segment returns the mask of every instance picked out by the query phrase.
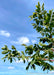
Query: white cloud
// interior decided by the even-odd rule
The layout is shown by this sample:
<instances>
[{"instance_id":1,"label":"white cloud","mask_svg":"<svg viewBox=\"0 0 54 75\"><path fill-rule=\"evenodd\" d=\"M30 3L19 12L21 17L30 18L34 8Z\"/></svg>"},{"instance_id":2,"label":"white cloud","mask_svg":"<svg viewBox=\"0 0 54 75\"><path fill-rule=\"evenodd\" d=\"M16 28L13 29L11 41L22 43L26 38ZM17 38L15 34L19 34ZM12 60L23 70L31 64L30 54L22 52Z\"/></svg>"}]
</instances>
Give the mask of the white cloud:
<instances>
[{"instance_id":1,"label":"white cloud","mask_svg":"<svg viewBox=\"0 0 54 75\"><path fill-rule=\"evenodd\" d=\"M11 41L11 43L18 44L25 44L29 43L29 39L26 37L21 37L16 40L18 41Z\"/></svg>"},{"instance_id":2,"label":"white cloud","mask_svg":"<svg viewBox=\"0 0 54 75\"><path fill-rule=\"evenodd\" d=\"M32 40L33 45L35 42L36 44L36 40Z\"/></svg>"},{"instance_id":3,"label":"white cloud","mask_svg":"<svg viewBox=\"0 0 54 75\"><path fill-rule=\"evenodd\" d=\"M6 31L2 30L0 31L0 35L8 37L10 37L10 33Z\"/></svg>"},{"instance_id":4,"label":"white cloud","mask_svg":"<svg viewBox=\"0 0 54 75\"><path fill-rule=\"evenodd\" d=\"M22 63L23 62L22 58L21 60L17 60L16 63ZM31 60L32 59L27 60L30 62ZM26 58L25 61L27 62Z\"/></svg>"},{"instance_id":5,"label":"white cloud","mask_svg":"<svg viewBox=\"0 0 54 75\"><path fill-rule=\"evenodd\" d=\"M13 69L15 68L11 66L9 67L7 68L9 69Z\"/></svg>"}]
</instances>

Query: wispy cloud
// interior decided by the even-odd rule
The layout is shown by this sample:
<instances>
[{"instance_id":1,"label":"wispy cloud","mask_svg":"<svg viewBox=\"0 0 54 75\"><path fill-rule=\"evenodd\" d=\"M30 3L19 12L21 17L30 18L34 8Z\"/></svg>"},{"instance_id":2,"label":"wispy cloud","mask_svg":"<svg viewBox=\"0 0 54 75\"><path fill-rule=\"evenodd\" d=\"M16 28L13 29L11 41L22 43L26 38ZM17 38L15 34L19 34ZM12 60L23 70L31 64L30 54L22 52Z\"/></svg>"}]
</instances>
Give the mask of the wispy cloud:
<instances>
[{"instance_id":1,"label":"wispy cloud","mask_svg":"<svg viewBox=\"0 0 54 75\"><path fill-rule=\"evenodd\" d=\"M9 67L7 68L9 69L13 69L15 68L11 66Z\"/></svg>"},{"instance_id":2,"label":"wispy cloud","mask_svg":"<svg viewBox=\"0 0 54 75\"><path fill-rule=\"evenodd\" d=\"M21 60L15 62L18 63L22 63L23 62L22 58Z\"/></svg>"},{"instance_id":3,"label":"wispy cloud","mask_svg":"<svg viewBox=\"0 0 54 75\"><path fill-rule=\"evenodd\" d=\"M54 74L54 71L51 71L48 73L53 74Z\"/></svg>"},{"instance_id":4,"label":"wispy cloud","mask_svg":"<svg viewBox=\"0 0 54 75\"><path fill-rule=\"evenodd\" d=\"M0 30L0 35L8 37L10 37L10 33L6 31L2 30Z\"/></svg>"},{"instance_id":5,"label":"wispy cloud","mask_svg":"<svg viewBox=\"0 0 54 75\"><path fill-rule=\"evenodd\" d=\"M36 43L36 40L31 40L31 41L33 44Z\"/></svg>"},{"instance_id":6,"label":"wispy cloud","mask_svg":"<svg viewBox=\"0 0 54 75\"><path fill-rule=\"evenodd\" d=\"M28 44L29 42L29 38L27 37L21 37L16 40L18 41L11 41L11 43L18 44Z\"/></svg>"}]
</instances>

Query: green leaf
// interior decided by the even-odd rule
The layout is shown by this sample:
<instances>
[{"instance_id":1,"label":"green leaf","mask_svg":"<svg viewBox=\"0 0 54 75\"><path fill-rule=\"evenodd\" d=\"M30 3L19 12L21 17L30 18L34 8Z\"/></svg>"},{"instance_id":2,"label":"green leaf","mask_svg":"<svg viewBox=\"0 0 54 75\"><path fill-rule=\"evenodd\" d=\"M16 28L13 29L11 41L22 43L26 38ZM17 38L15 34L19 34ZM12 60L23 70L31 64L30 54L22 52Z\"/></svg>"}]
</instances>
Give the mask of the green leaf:
<instances>
[{"instance_id":1,"label":"green leaf","mask_svg":"<svg viewBox=\"0 0 54 75\"><path fill-rule=\"evenodd\" d=\"M13 46L12 44L12 49L17 49Z\"/></svg>"},{"instance_id":2,"label":"green leaf","mask_svg":"<svg viewBox=\"0 0 54 75\"><path fill-rule=\"evenodd\" d=\"M22 46L28 46L26 44L22 44Z\"/></svg>"},{"instance_id":3,"label":"green leaf","mask_svg":"<svg viewBox=\"0 0 54 75\"><path fill-rule=\"evenodd\" d=\"M8 50L4 50L6 51L2 51L2 54L5 54L9 52Z\"/></svg>"},{"instance_id":4,"label":"green leaf","mask_svg":"<svg viewBox=\"0 0 54 75\"><path fill-rule=\"evenodd\" d=\"M12 58L10 58L10 63L12 63Z\"/></svg>"}]
</instances>

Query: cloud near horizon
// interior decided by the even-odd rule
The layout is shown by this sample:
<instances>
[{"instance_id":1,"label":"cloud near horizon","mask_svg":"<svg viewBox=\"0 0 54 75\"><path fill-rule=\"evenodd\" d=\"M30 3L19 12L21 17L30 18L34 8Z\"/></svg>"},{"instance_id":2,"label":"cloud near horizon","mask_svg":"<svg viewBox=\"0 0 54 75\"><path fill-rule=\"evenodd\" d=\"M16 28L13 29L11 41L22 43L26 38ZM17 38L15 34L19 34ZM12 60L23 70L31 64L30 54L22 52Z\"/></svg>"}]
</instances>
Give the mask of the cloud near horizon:
<instances>
[{"instance_id":1,"label":"cloud near horizon","mask_svg":"<svg viewBox=\"0 0 54 75\"><path fill-rule=\"evenodd\" d=\"M9 67L7 68L9 69L13 69L15 68L11 66Z\"/></svg>"},{"instance_id":2,"label":"cloud near horizon","mask_svg":"<svg viewBox=\"0 0 54 75\"><path fill-rule=\"evenodd\" d=\"M54 74L54 71L50 71L49 74Z\"/></svg>"}]
</instances>

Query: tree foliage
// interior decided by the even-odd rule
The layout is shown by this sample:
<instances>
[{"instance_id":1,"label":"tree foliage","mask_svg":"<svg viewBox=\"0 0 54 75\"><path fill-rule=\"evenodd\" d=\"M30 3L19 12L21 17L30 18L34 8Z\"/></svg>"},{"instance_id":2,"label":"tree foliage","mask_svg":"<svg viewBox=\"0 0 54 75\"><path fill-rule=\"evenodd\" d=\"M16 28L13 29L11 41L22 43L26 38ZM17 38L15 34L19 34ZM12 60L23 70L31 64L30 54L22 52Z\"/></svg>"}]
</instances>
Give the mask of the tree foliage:
<instances>
[{"instance_id":1,"label":"tree foliage","mask_svg":"<svg viewBox=\"0 0 54 75\"><path fill-rule=\"evenodd\" d=\"M44 2L41 7L39 1L37 6L36 4L36 8L34 13L33 11L33 15L30 16L31 20L33 20L33 23L32 24L34 29L42 35L42 37L40 37L39 42L39 44L30 45L28 46L24 44L21 45L25 46L25 51L23 52L22 50L19 54L18 50L15 50L17 49L13 46L12 46L10 51L6 45L4 45L6 46L2 48L3 52L2 50L2 54L5 54L5 57L1 58L4 59L4 62L7 58L10 62L11 64L14 58L15 61L16 59L15 58L19 59L18 60L22 59L24 63L25 63L27 59L28 64L26 68L26 70L28 70L30 66L32 70L33 67L34 71L36 69L36 65L41 66L43 71L48 70L54 70L54 66L50 64L50 62L53 63L54 59L53 61L54 57L54 51L53 53L54 47L54 14L53 10L49 10L49 12L44 9ZM28 60L31 59L31 61Z\"/></svg>"}]
</instances>

